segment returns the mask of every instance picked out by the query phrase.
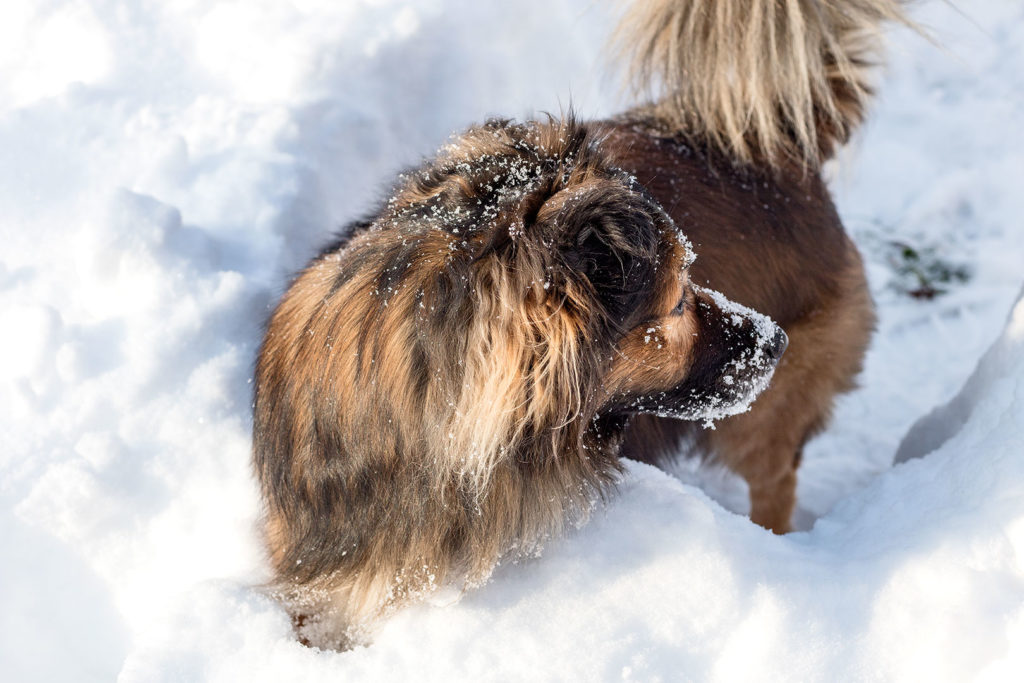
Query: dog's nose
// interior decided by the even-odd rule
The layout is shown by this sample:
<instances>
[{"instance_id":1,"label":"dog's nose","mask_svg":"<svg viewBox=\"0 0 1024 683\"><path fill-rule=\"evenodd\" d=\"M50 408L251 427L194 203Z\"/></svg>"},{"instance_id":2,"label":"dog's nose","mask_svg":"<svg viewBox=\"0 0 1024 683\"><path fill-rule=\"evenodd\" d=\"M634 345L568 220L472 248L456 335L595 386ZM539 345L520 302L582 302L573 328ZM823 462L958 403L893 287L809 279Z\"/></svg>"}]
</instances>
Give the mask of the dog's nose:
<instances>
[{"instance_id":1,"label":"dog's nose","mask_svg":"<svg viewBox=\"0 0 1024 683\"><path fill-rule=\"evenodd\" d=\"M778 360L784 353L788 345L788 336L785 331L779 328L770 345L768 350L774 360Z\"/></svg>"}]
</instances>

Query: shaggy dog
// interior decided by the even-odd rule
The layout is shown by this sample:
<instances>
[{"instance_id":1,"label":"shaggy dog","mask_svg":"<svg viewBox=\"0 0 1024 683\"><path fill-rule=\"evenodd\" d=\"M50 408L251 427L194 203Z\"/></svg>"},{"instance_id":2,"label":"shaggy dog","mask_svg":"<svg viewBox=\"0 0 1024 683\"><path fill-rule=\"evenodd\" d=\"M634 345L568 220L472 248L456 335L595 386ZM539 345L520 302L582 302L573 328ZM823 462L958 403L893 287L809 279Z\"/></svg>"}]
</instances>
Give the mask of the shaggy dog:
<instances>
[{"instance_id":1,"label":"shaggy dog","mask_svg":"<svg viewBox=\"0 0 1024 683\"><path fill-rule=\"evenodd\" d=\"M256 366L253 458L266 506L265 531L276 587L306 642L340 649L365 640L374 621L443 585L463 588L484 582L498 561L536 552L544 542L583 520L616 481L622 456L658 463L691 445L733 469L749 483L752 520L780 534L789 528L801 448L826 423L834 395L853 386L874 323L859 254L843 230L818 170L859 123L869 92L865 70L877 47L879 23L904 18L892 0L646 0L625 16L619 38L633 56L637 84L662 84L660 98L609 121L550 120L522 123L497 120L468 130L422 166L401 176L386 203L368 220L353 226L301 271L272 315Z\"/></svg>"}]
</instances>

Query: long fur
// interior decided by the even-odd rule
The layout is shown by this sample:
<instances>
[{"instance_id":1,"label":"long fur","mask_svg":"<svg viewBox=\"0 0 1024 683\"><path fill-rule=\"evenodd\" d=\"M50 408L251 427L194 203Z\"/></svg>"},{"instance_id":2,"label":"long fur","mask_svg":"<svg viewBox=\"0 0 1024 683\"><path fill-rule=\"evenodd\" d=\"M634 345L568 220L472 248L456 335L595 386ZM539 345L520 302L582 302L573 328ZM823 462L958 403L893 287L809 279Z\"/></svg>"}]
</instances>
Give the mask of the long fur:
<instances>
[{"instance_id":1,"label":"long fur","mask_svg":"<svg viewBox=\"0 0 1024 683\"><path fill-rule=\"evenodd\" d=\"M727 310L713 294L689 288L684 273L693 256L669 216L631 177L613 165L595 128L571 119L525 124L497 121L471 129L420 168L405 175L378 216L323 252L298 276L271 317L255 370L254 461L266 504L266 526L276 590L300 618L304 638L335 648L362 639L362 628L394 608L440 586L466 587L483 581L500 559L534 553L547 539L582 521L619 474L618 449L628 416L639 409L700 417L750 398L769 378L785 339L775 325L751 312Z\"/></svg>"},{"instance_id":2,"label":"long fur","mask_svg":"<svg viewBox=\"0 0 1024 683\"><path fill-rule=\"evenodd\" d=\"M742 162L776 166L789 160L815 168L834 154L862 121L872 92L870 69L882 59L881 23L891 21L913 26L897 0L644 0L633 3L620 25L616 38L624 59L631 63L631 82L638 92L661 86L655 107L658 116L692 137L708 141Z\"/></svg>"},{"instance_id":3,"label":"long fur","mask_svg":"<svg viewBox=\"0 0 1024 683\"><path fill-rule=\"evenodd\" d=\"M496 120L468 129L421 166L399 177L387 202L318 254L296 278L271 316L255 369L253 457L265 504L265 532L276 592L290 609L301 638L318 646L341 648L366 640L376 620L442 586L465 588L485 580L498 562L531 554L586 515L615 483L622 455L659 464L692 442L748 481L753 521L781 534L789 529L801 450L827 422L835 394L853 387L875 320L859 255L841 225L817 169L860 121L869 91L865 75L883 19L904 20L898 4L884 0L649 0L637 3L620 34L635 49L637 79L660 79L667 91L660 101L605 122ZM697 262L684 233L697 245Z\"/></svg>"}]
</instances>

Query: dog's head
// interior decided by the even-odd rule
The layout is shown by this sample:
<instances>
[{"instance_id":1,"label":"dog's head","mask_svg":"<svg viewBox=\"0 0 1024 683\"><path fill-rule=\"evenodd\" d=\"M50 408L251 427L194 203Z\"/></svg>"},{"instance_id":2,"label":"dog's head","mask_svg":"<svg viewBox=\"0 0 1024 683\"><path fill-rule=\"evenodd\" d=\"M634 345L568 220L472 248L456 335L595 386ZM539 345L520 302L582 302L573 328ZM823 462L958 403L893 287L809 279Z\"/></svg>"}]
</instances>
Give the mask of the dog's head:
<instances>
[{"instance_id":1,"label":"dog's head","mask_svg":"<svg viewBox=\"0 0 1024 683\"><path fill-rule=\"evenodd\" d=\"M688 270L696 255L668 215L630 175L616 168L598 135L572 120L519 124L498 120L467 132L443 149L439 159L404 177L381 224L395 227L408 237L438 233L445 236L448 259L444 280L459 271L459 281L449 283L475 303L472 326L467 355L489 356L502 344L497 338L518 339L510 368L529 378L529 387L516 400L531 403L530 410L551 410L562 424L575 415L644 412L706 422L744 411L767 384L787 342L785 333L770 319L689 281ZM449 339L455 330L443 323L436 330Z\"/></svg>"},{"instance_id":2,"label":"dog's head","mask_svg":"<svg viewBox=\"0 0 1024 683\"><path fill-rule=\"evenodd\" d=\"M341 435L377 434L370 445L347 444L346 448L396 448L415 443L424 457L484 479L503 458L516 457L517 444L547 444L553 458L579 444L593 421L643 412L707 421L744 410L767 382L785 346L785 335L772 321L688 281L692 249L666 213L629 174L617 169L592 129L570 120L523 124L495 121L462 134L421 168L403 175L384 209L342 244L322 254L290 289L271 323L264 358L282 360L281 373L301 368L315 396L334 397Z\"/></svg>"}]
</instances>

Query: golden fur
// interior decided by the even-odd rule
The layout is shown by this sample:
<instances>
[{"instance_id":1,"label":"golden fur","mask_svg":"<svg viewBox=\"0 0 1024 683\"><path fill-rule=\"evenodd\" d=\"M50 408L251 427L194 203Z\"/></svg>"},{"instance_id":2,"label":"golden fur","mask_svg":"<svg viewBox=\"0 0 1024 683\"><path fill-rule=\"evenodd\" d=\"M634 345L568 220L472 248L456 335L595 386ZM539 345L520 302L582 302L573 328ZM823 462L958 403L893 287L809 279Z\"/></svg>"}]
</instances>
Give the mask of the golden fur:
<instances>
[{"instance_id":1,"label":"golden fur","mask_svg":"<svg viewBox=\"0 0 1024 683\"><path fill-rule=\"evenodd\" d=\"M766 382L786 342L778 327L752 313L725 312L711 295L690 286L686 270L693 256L669 216L631 177L614 166L595 128L569 120L517 125L499 121L468 131L435 160L402 178L391 199L371 223L355 228L349 239L325 249L296 279L272 315L256 366L254 458L266 503L267 539L279 594L290 605L308 642L335 647L365 638L364 629L388 611L441 585L470 586L484 580L500 559L535 553L548 539L581 522L619 474L618 446L629 415L639 411L672 412L696 418L739 404Z\"/></svg>"}]
</instances>

